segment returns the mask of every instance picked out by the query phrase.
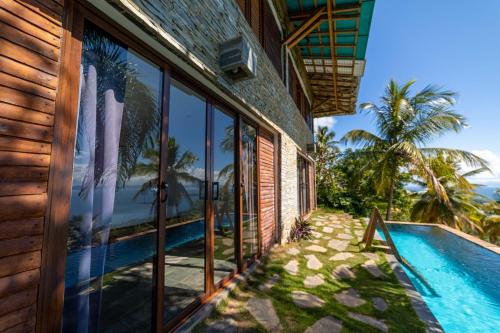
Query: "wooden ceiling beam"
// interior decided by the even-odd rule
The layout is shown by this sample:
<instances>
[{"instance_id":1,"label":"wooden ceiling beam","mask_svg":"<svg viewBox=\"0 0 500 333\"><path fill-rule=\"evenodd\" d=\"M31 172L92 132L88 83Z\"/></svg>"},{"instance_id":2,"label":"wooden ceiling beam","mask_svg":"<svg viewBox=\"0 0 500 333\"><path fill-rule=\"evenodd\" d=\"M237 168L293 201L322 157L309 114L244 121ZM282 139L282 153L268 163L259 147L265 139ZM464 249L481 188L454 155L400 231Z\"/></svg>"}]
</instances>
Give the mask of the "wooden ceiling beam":
<instances>
[{"instance_id":1,"label":"wooden ceiling beam","mask_svg":"<svg viewBox=\"0 0 500 333\"><path fill-rule=\"evenodd\" d=\"M348 12L359 11L362 7L358 4L354 5L337 6L334 10L333 8L332 12L334 14L340 14ZM307 12L300 11L296 12L289 13L289 20L292 21L303 20L307 18L310 13L311 12Z\"/></svg>"},{"instance_id":2,"label":"wooden ceiling beam","mask_svg":"<svg viewBox=\"0 0 500 333\"><path fill-rule=\"evenodd\" d=\"M292 48L294 46L298 43L313 30L321 23L320 18L323 14L326 8L322 7L311 13L305 22L303 22L301 26L294 30L286 39L283 44L287 45L288 48Z\"/></svg>"},{"instance_id":3,"label":"wooden ceiling beam","mask_svg":"<svg viewBox=\"0 0 500 333\"><path fill-rule=\"evenodd\" d=\"M330 47L332 51L331 55L332 65L333 67L332 74L334 85L333 90L334 88L336 107L338 109L337 85L337 77L336 79L337 66L335 56L335 52L332 52L335 48L335 38L333 33L334 29L333 30L332 9L332 4L331 0L327 0L327 14L328 18L329 36Z\"/></svg>"}]
</instances>

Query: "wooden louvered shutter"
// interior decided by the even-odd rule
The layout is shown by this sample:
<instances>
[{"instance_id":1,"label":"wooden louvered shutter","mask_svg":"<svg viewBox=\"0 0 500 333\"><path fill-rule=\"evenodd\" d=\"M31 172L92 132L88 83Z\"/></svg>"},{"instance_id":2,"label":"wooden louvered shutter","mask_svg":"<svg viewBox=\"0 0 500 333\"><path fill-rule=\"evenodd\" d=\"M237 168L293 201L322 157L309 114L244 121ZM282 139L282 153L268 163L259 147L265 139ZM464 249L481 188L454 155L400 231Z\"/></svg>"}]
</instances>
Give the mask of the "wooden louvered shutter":
<instances>
[{"instance_id":1,"label":"wooden louvered shutter","mask_svg":"<svg viewBox=\"0 0 500 333\"><path fill-rule=\"evenodd\" d=\"M271 247L276 241L276 235L277 231L276 226L276 198L275 175L274 139L272 134L267 132L262 129L259 129L259 157L260 205L259 209L260 213L261 243L261 249L263 254L267 253Z\"/></svg>"},{"instance_id":2,"label":"wooden louvered shutter","mask_svg":"<svg viewBox=\"0 0 500 333\"><path fill-rule=\"evenodd\" d=\"M281 33L268 2L269 1L263 1L262 5L263 37L263 46L266 53L270 59L280 76L281 78L282 74L281 45Z\"/></svg>"},{"instance_id":3,"label":"wooden louvered shutter","mask_svg":"<svg viewBox=\"0 0 500 333\"><path fill-rule=\"evenodd\" d=\"M261 4L262 0L247 0L250 1L249 20L251 26L257 37L259 41L262 41L262 37L261 20L262 19L261 14L261 8L262 10Z\"/></svg>"}]
</instances>

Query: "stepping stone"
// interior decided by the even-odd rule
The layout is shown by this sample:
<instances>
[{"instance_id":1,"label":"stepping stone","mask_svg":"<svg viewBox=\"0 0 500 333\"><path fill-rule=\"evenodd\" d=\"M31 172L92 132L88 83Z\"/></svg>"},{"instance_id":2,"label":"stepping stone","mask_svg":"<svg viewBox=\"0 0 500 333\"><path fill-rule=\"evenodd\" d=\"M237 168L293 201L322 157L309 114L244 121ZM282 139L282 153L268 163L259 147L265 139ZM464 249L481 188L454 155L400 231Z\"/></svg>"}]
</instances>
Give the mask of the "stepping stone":
<instances>
[{"instance_id":1,"label":"stepping stone","mask_svg":"<svg viewBox=\"0 0 500 333\"><path fill-rule=\"evenodd\" d=\"M351 270L349 265L344 264L335 268L332 273L332 277L336 279L351 279L355 278L355 275L353 271Z\"/></svg>"},{"instance_id":2,"label":"stepping stone","mask_svg":"<svg viewBox=\"0 0 500 333\"><path fill-rule=\"evenodd\" d=\"M324 227L323 230L323 232L327 233L331 233L333 232L333 228L329 227Z\"/></svg>"},{"instance_id":3,"label":"stepping stone","mask_svg":"<svg viewBox=\"0 0 500 333\"><path fill-rule=\"evenodd\" d=\"M356 235L360 237L362 237L364 234L364 230L356 230L354 231L355 235Z\"/></svg>"},{"instance_id":4,"label":"stepping stone","mask_svg":"<svg viewBox=\"0 0 500 333\"><path fill-rule=\"evenodd\" d=\"M360 265L367 270L371 275L377 278L382 277L386 277L385 273L381 271L377 265L376 264L374 260L369 260L364 263L364 264Z\"/></svg>"},{"instance_id":5,"label":"stepping stone","mask_svg":"<svg viewBox=\"0 0 500 333\"><path fill-rule=\"evenodd\" d=\"M304 257L308 260L307 265L308 268L310 269L317 270L323 267L323 264L319 261L315 255L305 255Z\"/></svg>"},{"instance_id":6,"label":"stepping stone","mask_svg":"<svg viewBox=\"0 0 500 333\"><path fill-rule=\"evenodd\" d=\"M379 258L377 254L378 253L366 252L362 252L364 253L360 253L368 259L370 260L377 261Z\"/></svg>"},{"instance_id":7,"label":"stepping stone","mask_svg":"<svg viewBox=\"0 0 500 333\"><path fill-rule=\"evenodd\" d=\"M348 252L340 252L329 258L329 260L334 261L343 261L356 256Z\"/></svg>"},{"instance_id":8,"label":"stepping stone","mask_svg":"<svg viewBox=\"0 0 500 333\"><path fill-rule=\"evenodd\" d=\"M347 240L351 240L353 239L352 235L345 233L341 233L336 235L336 238Z\"/></svg>"},{"instance_id":9,"label":"stepping stone","mask_svg":"<svg viewBox=\"0 0 500 333\"><path fill-rule=\"evenodd\" d=\"M258 322L269 332L279 332L282 330L282 326L270 299L253 298L248 301L247 305L247 309L256 320Z\"/></svg>"},{"instance_id":10,"label":"stepping stone","mask_svg":"<svg viewBox=\"0 0 500 333\"><path fill-rule=\"evenodd\" d=\"M340 303L346 306L351 307L357 307L366 303L367 302L363 299L362 299L358 292L354 289L350 288L350 289L343 291L340 293L334 295L334 298Z\"/></svg>"},{"instance_id":11,"label":"stepping stone","mask_svg":"<svg viewBox=\"0 0 500 333\"><path fill-rule=\"evenodd\" d=\"M324 276L321 274L317 274L313 276L307 276L304 281L304 284L306 288L314 288L320 285L324 284L325 280L324 281Z\"/></svg>"},{"instance_id":12,"label":"stepping stone","mask_svg":"<svg viewBox=\"0 0 500 333\"><path fill-rule=\"evenodd\" d=\"M301 291L293 291L292 294L292 298L295 305L301 308L314 308L321 307L324 305L325 301L318 297L309 293Z\"/></svg>"},{"instance_id":13,"label":"stepping stone","mask_svg":"<svg viewBox=\"0 0 500 333\"><path fill-rule=\"evenodd\" d=\"M339 333L342 329L342 322L338 319L335 318L331 316L327 316L317 321L304 332L305 333Z\"/></svg>"},{"instance_id":14,"label":"stepping stone","mask_svg":"<svg viewBox=\"0 0 500 333\"><path fill-rule=\"evenodd\" d=\"M319 232L313 231L311 233L314 238L321 238L322 236L323 235Z\"/></svg>"},{"instance_id":15,"label":"stepping stone","mask_svg":"<svg viewBox=\"0 0 500 333\"><path fill-rule=\"evenodd\" d=\"M316 239L312 239L314 240L310 240L308 241L314 244L319 244L320 242L320 240Z\"/></svg>"},{"instance_id":16,"label":"stepping stone","mask_svg":"<svg viewBox=\"0 0 500 333\"><path fill-rule=\"evenodd\" d=\"M258 287L260 291L268 291L272 289L281 278L280 277L278 274L273 274L273 276L269 278L266 282Z\"/></svg>"},{"instance_id":17,"label":"stepping stone","mask_svg":"<svg viewBox=\"0 0 500 333\"><path fill-rule=\"evenodd\" d=\"M287 253L291 255L296 255L300 253L301 252L297 249L295 248L291 248L287 250Z\"/></svg>"},{"instance_id":18,"label":"stepping stone","mask_svg":"<svg viewBox=\"0 0 500 333\"><path fill-rule=\"evenodd\" d=\"M322 239L329 240L331 239L331 237L327 235L324 235L322 238Z\"/></svg>"},{"instance_id":19,"label":"stepping stone","mask_svg":"<svg viewBox=\"0 0 500 333\"><path fill-rule=\"evenodd\" d=\"M284 268L289 274L293 275L297 275L298 271L298 261L294 259L293 259L284 266Z\"/></svg>"},{"instance_id":20,"label":"stepping stone","mask_svg":"<svg viewBox=\"0 0 500 333\"><path fill-rule=\"evenodd\" d=\"M387 310L388 309L388 305L386 301L383 298L379 297L373 297L372 299L373 305L375 309L382 312Z\"/></svg>"},{"instance_id":21,"label":"stepping stone","mask_svg":"<svg viewBox=\"0 0 500 333\"><path fill-rule=\"evenodd\" d=\"M222 244L226 246L233 246L234 242L234 240L229 238L225 238L222 240Z\"/></svg>"},{"instance_id":22,"label":"stepping stone","mask_svg":"<svg viewBox=\"0 0 500 333\"><path fill-rule=\"evenodd\" d=\"M328 250L323 247L316 245L312 245L305 248L305 249L310 251L323 253L328 252L326 251Z\"/></svg>"},{"instance_id":23,"label":"stepping stone","mask_svg":"<svg viewBox=\"0 0 500 333\"><path fill-rule=\"evenodd\" d=\"M230 333L237 333L238 331L238 324L234 319L230 318L227 318L223 320L218 320L208 324L208 327L203 331L206 333L217 333L221 332Z\"/></svg>"},{"instance_id":24,"label":"stepping stone","mask_svg":"<svg viewBox=\"0 0 500 333\"><path fill-rule=\"evenodd\" d=\"M232 248L227 248L229 249L225 249L222 253L222 255L226 256L227 255L232 254L234 253L234 249Z\"/></svg>"},{"instance_id":25,"label":"stepping stone","mask_svg":"<svg viewBox=\"0 0 500 333\"><path fill-rule=\"evenodd\" d=\"M338 224L333 224L329 226L335 229L343 229L344 227L342 225Z\"/></svg>"},{"instance_id":26,"label":"stepping stone","mask_svg":"<svg viewBox=\"0 0 500 333\"><path fill-rule=\"evenodd\" d=\"M388 332L388 326L382 321L375 318L369 316L356 313L348 312L348 316L351 318L361 322L365 324L376 328L384 332Z\"/></svg>"},{"instance_id":27,"label":"stepping stone","mask_svg":"<svg viewBox=\"0 0 500 333\"><path fill-rule=\"evenodd\" d=\"M349 242L341 240L331 240L330 242L329 240L328 247L329 247L338 251L345 251L349 244Z\"/></svg>"}]
</instances>

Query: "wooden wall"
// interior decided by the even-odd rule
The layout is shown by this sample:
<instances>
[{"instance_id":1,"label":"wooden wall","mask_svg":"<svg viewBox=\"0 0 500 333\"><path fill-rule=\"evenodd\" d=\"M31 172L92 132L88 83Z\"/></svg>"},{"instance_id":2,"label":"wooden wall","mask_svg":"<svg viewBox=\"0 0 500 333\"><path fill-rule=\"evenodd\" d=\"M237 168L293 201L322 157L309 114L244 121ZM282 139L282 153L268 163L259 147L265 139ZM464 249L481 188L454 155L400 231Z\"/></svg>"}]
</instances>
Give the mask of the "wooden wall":
<instances>
[{"instance_id":1,"label":"wooden wall","mask_svg":"<svg viewBox=\"0 0 500 333\"><path fill-rule=\"evenodd\" d=\"M275 170L274 139L272 134L265 132L262 128L259 131L259 166L260 188L260 224L262 241L261 244L262 246L261 251L263 254L267 253L276 240L276 209L275 211L276 201Z\"/></svg>"},{"instance_id":2,"label":"wooden wall","mask_svg":"<svg viewBox=\"0 0 500 333\"><path fill-rule=\"evenodd\" d=\"M60 48L61 48L63 0L0 0L0 7L0 332L27 332L35 329L36 305L40 273L42 243L47 199L47 184L51 152L56 92L58 83Z\"/></svg>"}]
</instances>

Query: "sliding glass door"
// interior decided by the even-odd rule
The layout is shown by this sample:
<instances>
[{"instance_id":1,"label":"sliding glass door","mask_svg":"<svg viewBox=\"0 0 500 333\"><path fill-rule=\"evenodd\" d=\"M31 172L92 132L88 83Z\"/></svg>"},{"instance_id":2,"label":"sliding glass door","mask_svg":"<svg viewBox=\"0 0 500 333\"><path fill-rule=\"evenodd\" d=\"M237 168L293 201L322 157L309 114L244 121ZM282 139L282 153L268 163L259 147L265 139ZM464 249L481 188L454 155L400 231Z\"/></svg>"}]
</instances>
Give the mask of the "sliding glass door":
<instances>
[{"instance_id":1,"label":"sliding glass door","mask_svg":"<svg viewBox=\"0 0 500 333\"><path fill-rule=\"evenodd\" d=\"M238 271L236 267L243 267L258 254L258 212L257 127L248 123L215 103L211 99L182 80L172 79L167 65L158 66L89 21L84 21L81 52L79 98L73 165L72 193L69 213L62 332L147 332L173 326Z\"/></svg>"},{"instance_id":2,"label":"sliding glass door","mask_svg":"<svg viewBox=\"0 0 500 333\"><path fill-rule=\"evenodd\" d=\"M207 181L206 168L206 138L207 104L205 99L178 81L172 80L170 89L168 143L168 161L166 169L167 201L166 227L165 286L164 318L167 323L205 293L205 278L206 200Z\"/></svg>"},{"instance_id":3,"label":"sliding glass door","mask_svg":"<svg viewBox=\"0 0 500 333\"><path fill-rule=\"evenodd\" d=\"M162 83L163 74L160 68L126 47L90 23L86 23L83 35L80 93L76 142L74 152L73 177L67 248L63 324L63 332L150 332L151 328L153 297L153 269L156 252L157 223L156 218L159 166Z\"/></svg>"}]
</instances>

